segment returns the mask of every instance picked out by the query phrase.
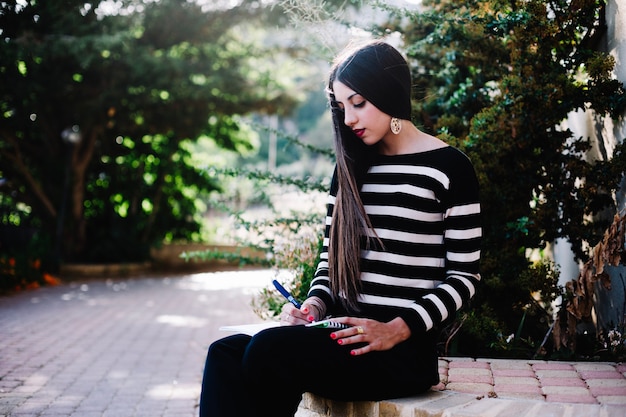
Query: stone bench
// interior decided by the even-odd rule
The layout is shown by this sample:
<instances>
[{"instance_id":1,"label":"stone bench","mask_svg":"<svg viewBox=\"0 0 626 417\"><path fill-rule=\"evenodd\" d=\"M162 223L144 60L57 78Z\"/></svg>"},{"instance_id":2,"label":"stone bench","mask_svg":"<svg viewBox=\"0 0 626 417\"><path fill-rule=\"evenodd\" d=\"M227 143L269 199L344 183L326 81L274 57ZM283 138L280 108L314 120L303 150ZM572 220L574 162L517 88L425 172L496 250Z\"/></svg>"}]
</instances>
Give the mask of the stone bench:
<instances>
[{"instance_id":1,"label":"stone bench","mask_svg":"<svg viewBox=\"0 0 626 417\"><path fill-rule=\"evenodd\" d=\"M626 364L606 363L583 363L488 359L452 358L442 358L439 363L440 375L442 383L425 393L412 397L374 402L343 402L329 400L309 393L305 394L295 417L624 417L626 413Z\"/></svg>"}]
</instances>

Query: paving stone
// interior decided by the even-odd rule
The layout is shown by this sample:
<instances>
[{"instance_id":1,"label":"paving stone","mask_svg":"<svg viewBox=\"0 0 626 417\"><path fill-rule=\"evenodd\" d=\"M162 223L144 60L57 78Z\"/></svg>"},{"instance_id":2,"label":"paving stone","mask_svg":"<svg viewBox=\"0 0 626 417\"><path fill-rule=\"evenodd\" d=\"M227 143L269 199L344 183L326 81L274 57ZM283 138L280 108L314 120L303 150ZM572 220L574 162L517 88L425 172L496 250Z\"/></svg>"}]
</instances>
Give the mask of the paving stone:
<instances>
[{"instance_id":1,"label":"paving stone","mask_svg":"<svg viewBox=\"0 0 626 417\"><path fill-rule=\"evenodd\" d=\"M572 364L556 362L539 362L532 364L532 368L536 371L541 370L576 370Z\"/></svg>"},{"instance_id":2,"label":"paving stone","mask_svg":"<svg viewBox=\"0 0 626 417\"><path fill-rule=\"evenodd\" d=\"M524 385L539 386L539 382L536 378L532 377L495 377L495 384L505 384Z\"/></svg>"},{"instance_id":3,"label":"paving stone","mask_svg":"<svg viewBox=\"0 0 626 417\"><path fill-rule=\"evenodd\" d=\"M615 370L610 370L606 371L602 370L580 370L579 373L582 379L624 379L623 375Z\"/></svg>"},{"instance_id":4,"label":"paving stone","mask_svg":"<svg viewBox=\"0 0 626 417\"><path fill-rule=\"evenodd\" d=\"M591 395L589 391L586 387L579 387L557 386L541 386L542 392L546 395L558 394L569 395L579 395L583 396L587 395Z\"/></svg>"},{"instance_id":5,"label":"paving stone","mask_svg":"<svg viewBox=\"0 0 626 417\"><path fill-rule=\"evenodd\" d=\"M540 381L542 386L560 386L581 387L586 388L587 386L585 382L581 379L575 378L541 378Z\"/></svg>"},{"instance_id":6,"label":"paving stone","mask_svg":"<svg viewBox=\"0 0 626 417\"><path fill-rule=\"evenodd\" d=\"M585 381L587 385L591 388L592 387L602 387L600 386L609 387L626 387L626 379L590 379Z\"/></svg>"},{"instance_id":7,"label":"paving stone","mask_svg":"<svg viewBox=\"0 0 626 417\"><path fill-rule=\"evenodd\" d=\"M491 376L492 374L491 369L477 368L455 367L454 366L448 369L448 375L487 375Z\"/></svg>"},{"instance_id":8,"label":"paving stone","mask_svg":"<svg viewBox=\"0 0 626 417\"><path fill-rule=\"evenodd\" d=\"M573 369L569 370L554 370L556 369L546 370L541 369L539 370L535 370L535 374L540 378L571 378L580 379L580 376L577 371Z\"/></svg>"},{"instance_id":9,"label":"paving stone","mask_svg":"<svg viewBox=\"0 0 626 417\"><path fill-rule=\"evenodd\" d=\"M505 369L508 370L517 369L532 370L531 365L527 361L511 359L488 359L489 364L493 370Z\"/></svg>"},{"instance_id":10,"label":"paving stone","mask_svg":"<svg viewBox=\"0 0 626 417\"><path fill-rule=\"evenodd\" d=\"M478 394L482 395L486 395L493 391L493 385L486 383L478 383L454 382L452 383L448 383L446 387L449 390L456 391L464 393Z\"/></svg>"},{"instance_id":11,"label":"paving stone","mask_svg":"<svg viewBox=\"0 0 626 417\"><path fill-rule=\"evenodd\" d=\"M562 394L558 394L550 394L546 395L546 402L572 403L595 404L599 402L592 396L590 395Z\"/></svg>"},{"instance_id":12,"label":"paving stone","mask_svg":"<svg viewBox=\"0 0 626 417\"><path fill-rule=\"evenodd\" d=\"M0 396L0 415L84 417L89 415L124 417L139 416L137 405L143 400L141 413L155 417L162 416L166 409L172 415L191 417L196 413L202 368L208 344L224 334L218 330L221 325L260 321L249 306L251 289L264 287L271 283L272 273L262 272L256 277L210 276L200 274L186 277L134 279L91 281L85 284L43 288L29 293L22 293L0 299L0 343L4 343L0 363L0 390L10 391L11 400ZM147 396L157 380L179 382L169 393L174 396L190 396L194 398L165 401ZM5 353L10 360L10 367L4 360ZM158 408L149 405L162 403ZM10 336L11 345L5 344ZM24 327L29 331L19 333Z\"/></svg>"},{"instance_id":13,"label":"paving stone","mask_svg":"<svg viewBox=\"0 0 626 417\"><path fill-rule=\"evenodd\" d=\"M485 362L467 361L454 361L449 363L449 370L461 368L472 369L490 369L490 367L489 363Z\"/></svg>"},{"instance_id":14,"label":"paving stone","mask_svg":"<svg viewBox=\"0 0 626 417\"><path fill-rule=\"evenodd\" d=\"M203 274L180 277L150 277L76 282L19 294L0 300L0 416L23 417L196 417L202 368L208 344L225 335L217 330L221 325L260 321L249 307L251 290L268 286L274 276L264 270L252 273ZM323 417L330 408L342 416L359 417L623 417L626 404L626 364L532 361L503 359L446 357L439 359L439 374L450 383L416 397L373 403L345 403L331 402L306 394L297 417Z\"/></svg>"},{"instance_id":15,"label":"paving stone","mask_svg":"<svg viewBox=\"0 0 626 417\"><path fill-rule=\"evenodd\" d=\"M454 373L450 373L448 376L448 384L453 383L481 383L486 384L493 385L493 379L490 373L483 375L478 374L478 375L473 374L469 373L460 373L462 374Z\"/></svg>"},{"instance_id":16,"label":"paving stone","mask_svg":"<svg viewBox=\"0 0 626 417\"><path fill-rule=\"evenodd\" d=\"M581 372L586 371L615 371L615 365L608 363L584 362L578 362L573 365L577 371Z\"/></svg>"},{"instance_id":17,"label":"paving stone","mask_svg":"<svg viewBox=\"0 0 626 417\"><path fill-rule=\"evenodd\" d=\"M452 368L448 370L447 379L448 383L484 383L492 385L493 383L493 378L490 370L485 369L465 368Z\"/></svg>"},{"instance_id":18,"label":"paving stone","mask_svg":"<svg viewBox=\"0 0 626 417\"><path fill-rule=\"evenodd\" d=\"M529 394L527 393L536 394L543 396L543 392L541 388L537 385L525 384L515 384L511 383L507 384L497 383L494 386L494 390L497 394L504 393L516 393L514 392Z\"/></svg>"},{"instance_id":19,"label":"paving stone","mask_svg":"<svg viewBox=\"0 0 626 417\"><path fill-rule=\"evenodd\" d=\"M103 412L99 411L92 411L76 410L71 414L67 417L101 417Z\"/></svg>"},{"instance_id":20,"label":"paving stone","mask_svg":"<svg viewBox=\"0 0 626 417\"><path fill-rule=\"evenodd\" d=\"M535 373L530 369L492 369L492 373L494 377L530 377L535 378Z\"/></svg>"},{"instance_id":21,"label":"paving stone","mask_svg":"<svg viewBox=\"0 0 626 417\"><path fill-rule=\"evenodd\" d=\"M621 395L619 396L597 396L596 399L599 403L609 405L613 405L617 404L626 406L626 396ZM626 407L622 409L622 413L626 412Z\"/></svg>"},{"instance_id":22,"label":"paving stone","mask_svg":"<svg viewBox=\"0 0 626 417\"><path fill-rule=\"evenodd\" d=\"M619 387L599 386L589 386L589 391L595 396L607 395L624 396L626 397L626 386Z\"/></svg>"}]
</instances>

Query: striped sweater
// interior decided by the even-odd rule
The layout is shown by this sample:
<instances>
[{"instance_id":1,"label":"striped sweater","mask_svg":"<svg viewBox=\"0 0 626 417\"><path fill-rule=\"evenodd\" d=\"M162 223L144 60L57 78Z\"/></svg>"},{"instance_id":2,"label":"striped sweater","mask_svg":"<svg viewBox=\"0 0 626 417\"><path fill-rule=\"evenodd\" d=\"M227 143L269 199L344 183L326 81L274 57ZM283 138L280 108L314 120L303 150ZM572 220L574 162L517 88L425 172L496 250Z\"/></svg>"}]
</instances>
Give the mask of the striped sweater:
<instances>
[{"instance_id":1,"label":"striped sweater","mask_svg":"<svg viewBox=\"0 0 626 417\"><path fill-rule=\"evenodd\" d=\"M373 227L383 244L372 243L361 251L361 293L359 299L359 311L350 314L386 322L401 316L414 334L427 331L449 319L473 297L480 279L479 268L481 229L477 178L470 161L462 152L451 146L422 153L390 156L377 156L368 171L361 189L361 197ZM328 202L324 242L319 264L308 295L320 297L327 304L329 314L344 314L337 297L331 295L328 276L328 240L337 185L333 178Z\"/></svg>"}]
</instances>

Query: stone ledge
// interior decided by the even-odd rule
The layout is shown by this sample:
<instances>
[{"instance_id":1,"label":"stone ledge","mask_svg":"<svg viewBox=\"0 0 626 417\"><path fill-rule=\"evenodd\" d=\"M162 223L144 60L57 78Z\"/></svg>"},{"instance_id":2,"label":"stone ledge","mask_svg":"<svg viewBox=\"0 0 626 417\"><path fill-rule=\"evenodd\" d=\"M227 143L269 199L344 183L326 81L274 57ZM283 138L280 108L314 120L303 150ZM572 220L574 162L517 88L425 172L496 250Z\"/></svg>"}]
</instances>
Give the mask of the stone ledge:
<instances>
[{"instance_id":1,"label":"stone ledge","mask_svg":"<svg viewBox=\"0 0 626 417\"><path fill-rule=\"evenodd\" d=\"M412 397L374 402L342 402L330 400L307 393L301 402L296 417L547 417L624 417L626 408L626 364L603 362L555 362L536 360L442 357L439 361L440 384L423 394Z\"/></svg>"},{"instance_id":2,"label":"stone ledge","mask_svg":"<svg viewBox=\"0 0 626 417\"><path fill-rule=\"evenodd\" d=\"M375 402L343 402L328 400L306 392L295 417L513 417L517 416L530 417L624 417L624 405L578 404L550 402L512 398L493 398L449 391L430 391L421 395L413 397Z\"/></svg>"},{"instance_id":3,"label":"stone ledge","mask_svg":"<svg viewBox=\"0 0 626 417\"><path fill-rule=\"evenodd\" d=\"M216 259L203 260L199 259L186 260L180 257L182 253L210 251L226 254L237 255L247 258L255 259L259 258L264 259L266 255L264 252L246 247L239 247L226 245L204 244L199 244L189 243L187 244L172 244L164 245L158 248L152 248L150 254L154 268L162 270L186 270L184 269L221 270L231 267L238 267L240 263L236 260Z\"/></svg>"},{"instance_id":4,"label":"stone ledge","mask_svg":"<svg viewBox=\"0 0 626 417\"><path fill-rule=\"evenodd\" d=\"M146 262L128 263L100 263L89 264L69 263L61 265L59 273L62 279L75 279L143 276L156 273L188 273L236 270L252 268L258 269L258 264L241 265L236 260L222 259L196 260L184 260L180 255L185 252L204 251L208 250L220 252L226 254L236 254L253 259L262 258L266 255L262 252L250 249L224 245L196 244L170 244L156 248L152 248L150 254L151 260Z\"/></svg>"},{"instance_id":5,"label":"stone ledge","mask_svg":"<svg viewBox=\"0 0 626 417\"><path fill-rule=\"evenodd\" d=\"M148 273L152 270L152 265L149 261L142 263L130 263L108 264L62 264L60 270L60 274L62 278L74 278L78 277L82 278L91 277L124 277Z\"/></svg>"}]
</instances>

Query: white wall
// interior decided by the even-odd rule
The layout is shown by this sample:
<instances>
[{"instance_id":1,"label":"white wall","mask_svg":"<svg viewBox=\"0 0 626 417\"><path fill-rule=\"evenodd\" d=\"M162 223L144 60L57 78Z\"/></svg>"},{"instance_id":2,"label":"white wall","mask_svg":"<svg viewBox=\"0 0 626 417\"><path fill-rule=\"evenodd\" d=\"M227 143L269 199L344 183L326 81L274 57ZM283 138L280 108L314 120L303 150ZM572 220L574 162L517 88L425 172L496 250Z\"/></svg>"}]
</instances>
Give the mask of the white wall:
<instances>
[{"instance_id":1,"label":"white wall","mask_svg":"<svg viewBox=\"0 0 626 417\"><path fill-rule=\"evenodd\" d=\"M626 0L609 0L607 4L606 13L606 19L608 28L607 39L607 51L615 57L616 62L615 73L615 77L626 85ZM626 135L626 123L623 119L621 123L612 124L611 128L613 137L619 142L625 141ZM618 210L622 210L626 209L626 177L622 182L622 186L616 196L618 204Z\"/></svg>"},{"instance_id":2,"label":"white wall","mask_svg":"<svg viewBox=\"0 0 626 417\"><path fill-rule=\"evenodd\" d=\"M626 136L626 124L623 119L620 123L607 117L602 120L596 119L592 112L577 111L571 113L565 125L573 131L575 137L592 137L593 147L588 157L592 159L602 159L607 156L612 157L616 145L624 140ZM615 78L626 84L626 0L609 0L606 9L607 35L606 35L605 50L614 56L616 62L615 71ZM562 272L560 281L561 285L577 277L578 266L573 260L573 255L568 243L564 238L555 242L554 255L555 262L561 267ZM626 206L626 180L623 180L621 189L615 195L618 205L618 210L623 210Z\"/></svg>"},{"instance_id":3,"label":"white wall","mask_svg":"<svg viewBox=\"0 0 626 417\"><path fill-rule=\"evenodd\" d=\"M572 130L575 136L591 137L593 148L587 157L595 160L613 157L615 146L626 139L626 113L621 121L614 121L609 117L599 118L590 112L572 112L565 124ZM614 74L615 78L626 84L626 0L608 0L606 10L607 31L604 50L615 57L616 64ZM626 299L625 291L626 285L626 267L616 267L606 268L611 278L612 291L605 290L598 285L596 293L596 313L599 325L614 325L624 322ZM575 261L569 243L564 239L560 239L553 244L553 255L555 262L561 269L559 284L563 285L567 282L577 278L579 267ZM616 193L615 197L619 211L626 209L626 178L623 178L621 188ZM593 245L598 242L589 242Z\"/></svg>"}]
</instances>

